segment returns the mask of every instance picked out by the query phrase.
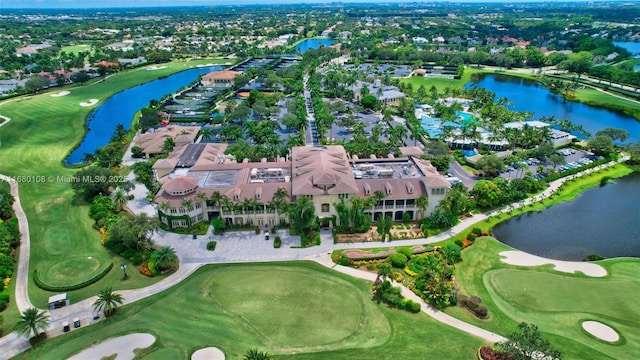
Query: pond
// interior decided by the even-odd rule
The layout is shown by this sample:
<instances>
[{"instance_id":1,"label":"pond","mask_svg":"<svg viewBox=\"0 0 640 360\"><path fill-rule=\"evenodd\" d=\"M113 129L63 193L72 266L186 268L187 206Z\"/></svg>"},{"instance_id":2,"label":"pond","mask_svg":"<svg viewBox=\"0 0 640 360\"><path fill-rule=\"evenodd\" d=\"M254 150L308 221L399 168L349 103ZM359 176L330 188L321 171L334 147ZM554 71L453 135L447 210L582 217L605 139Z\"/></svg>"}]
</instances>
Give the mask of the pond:
<instances>
[{"instance_id":1,"label":"pond","mask_svg":"<svg viewBox=\"0 0 640 360\"><path fill-rule=\"evenodd\" d=\"M81 143L64 162L68 165L78 164L82 162L85 153L93 154L99 148L107 144L114 133L116 126L121 123L128 130L136 112L148 105L150 101L154 99L158 100L167 95L173 93L177 90L192 83L201 75L212 71L221 70L221 66L195 68L179 72L172 75L127 89L112 96L90 113L87 119L87 125L88 129Z\"/></svg>"},{"instance_id":2,"label":"pond","mask_svg":"<svg viewBox=\"0 0 640 360\"><path fill-rule=\"evenodd\" d=\"M312 39L307 39L301 42L293 48L297 53L303 53L310 49L314 49L316 50L323 46L327 47L333 44L334 40L326 38L310 38Z\"/></svg>"},{"instance_id":3,"label":"pond","mask_svg":"<svg viewBox=\"0 0 640 360\"><path fill-rule=\"evenodd\" d=\"M594 107L583 103L567 101L561 96L553 93L536 81L513 76L503 75L486 74L481 76L479 81L469 83L467 87L480 87L485 88L495 93L497 98L502 97L508 98L514 105L510 109L525 112L532 112L534 115L533 119L537 120L544 116L553 116L558 120L566 118L576 125L580 125L594 136L597 131L607 127L626 129L629 133L629 141L636 141L640 136L640 122L634 118L611 110ZM576 132L574 135L581 136Z\"/></svg>"},{"instance_id":4,"label":"pond","mask_svg":"<svg viewBox=\"0 0 640 360\"><path fill-rule=\"evenodd\" d=\"M509 220L495 227L493 231L495 237L503 243L525 252L552 259L579 261L590 255L595 254L605 257L640 257L640 198L640 173L636 173L617 179L612 183L585 191L572 201L558 204L537 213L529 213Z\"/></svg>"},{"instance_id":5,"label":"pond","mask_svg":"<svg viewBox=\"0 0 640 360\"><path fill-rule=\"evenodd\" d=\"M621 47L627 50L632 53L635 58L640 58L640 42L614 42L614 45Z\"/></svg>"}]
</instances>

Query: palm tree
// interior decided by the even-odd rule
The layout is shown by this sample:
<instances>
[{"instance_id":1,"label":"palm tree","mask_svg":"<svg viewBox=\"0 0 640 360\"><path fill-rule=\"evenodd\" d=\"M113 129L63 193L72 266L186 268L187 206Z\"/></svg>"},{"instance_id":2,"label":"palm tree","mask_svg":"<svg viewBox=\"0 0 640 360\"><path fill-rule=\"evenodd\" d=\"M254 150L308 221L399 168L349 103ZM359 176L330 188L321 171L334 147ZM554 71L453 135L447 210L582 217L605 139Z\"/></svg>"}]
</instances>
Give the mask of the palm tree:
<instances>
[{"instance_id":1,"label":"palm tree","mask_svg":"<svg viewBox=\"0 0 640 360\"><path fill-rule=\"evenodd\" d=\"M384 281L392 275L392 271L391 266L387 263L382 263L378 268L378 270L377 277L375 282L377 283L378 282L381 277L383 282Z\"/></svg>"},{"instance_id":2,"label":"palm tree","mask_svg":"<svg viewBox=\"0 0 640 360\"><path fill-rule=\"evenodd\" d=\"M271 357L268 353L260 351L256 349L250 349L244 354L243 359L244 360L267 360L271 359Z\"/></svg>"},{"instance_id":3,"label":"palm tree","mask_svg":"<svg viewBox=\"0 0 640 360\"><path fill-rule=\"evenodd\" d=\"M275 208L276 212L276 224L280 224L280 213L285 209L288 204L285 200L290 197L287 191L284 187L279 187L274 194L272 198L271 205Z\"/></svg>"},{"instance_id":4,"label":"palm tree","mask_svg":"<svg viewBox=\"0 0 640 360\"><path fill-rule=\"evenodd\" d=\"M127 201L127 197L124 191L123 190L118 188L112 193L112 197L113 203L117 206L118 210L122 210L123 206L125 205Z\"/></svg>"},{"instance_id":5,"label":"palm tree","mask_svg":"<svg viewBox=\"0 0 640 360\"><path fill-rule=\"evenodd\" d=\"M213 138L214 134L212 129L208 127L204 127L200 130L200 134L202 138L202 140L206 141L210 141Z\"/></svg>"},{"instance_id":6,"label":"palm tree","mask_svg":"<svg viewBox=\"0 0 640 360\"><path fill-rule=\"evenodd\" d=\"M159 204L160 211L161 210L165 215L169 211L171 207L169 203L167 202L163 202Z\"/></svg>"},{"instance_id":7,"label":"palm tree","mask_svg":"<svg viewBox=\"0 0 640 360\"><path fill-rule=\"evenodd\" d=\"M193 206L193 201L191 200L183 200L181 204L182 207L186 209L186 212L190 212L192 210Z\"/></svg>"},{"instance_id":8,"label":"palm tree","mask_svg":"<svg viewBox=\"0 0 640 360\"><path fill-rule=\"evenodd\" d=\"M49 316L45 312L41 312L36 308L29 308L24 311L20 316L19 320L16 324L15 330L17 331L19 335L28 338L38 335L39 332L45 332L49 325Z\"/></svg>"},{"instance_id":9,"label":"palm tree","mask_svg":"<svg viewBox=\"0 0 640 360\"><path fill-rule=\"evenodd\" d=\"M166 270L171 268L178 262L178 258L175 251L172 247L165 246L160 248L151 254L150 259L158 270Z\"/></svg>"},{"instance_id":10,"label":"palm tree","mask_svg":"<svg viewBox=\"0 0 640 360\"><path fill-rule=\"evenodd\" d=\"M302 235L308 231L311 227L315 218L315 209L313 204L308 197L300 196L296 200L292 205L289 212L291 225L298 235Z\"/></svg>"},{"instance_id":11,"label":"palm tree","mask_svg":"<svg viewBox=\"0 0 640 360\"><path fill-rule=\"evenodd\" d=\"M117 124L115 130L112 140L117 140L115 141L120 142L124 141L127 134L127 130L125 129L123 124Z\"/></svg>"},{"instance_id":12,"label":"palm tree","mask_svg":"<svg viewBox=\"0 0 640 360\"><path fill-rule=\"evenodd\" d=\"M197 192L196 198L200 200L202 202L203 208L204 206L206 210L206 203L208 199L208 198L205 193L199 192L198 194Z\"/></svg>"},{"instance_id":13,"label":"palm tree","mask_svg":"<svg viewBox=\"0 0 640 360\"><path fill-rule=\"evenodd\" d=\"M105 317L109 317L115 313L118 305L123 303L123 297L119 294L114 292L111 287L107 287L99 292L97 296L97 300L94 302L93 307L95 311L101 311L104 313Z\"/></svg>"},{"instance_id":14,"label":"palm tree","mask_svg":"<svg viewBox=\"0 0 640 360\"><path fill-rule=\"evenodd\" d=\"M424 214L428 206L428 198L423 195L420 195L417 199L416 197L415 204L416 206L420 211L421 216L418 217L418 219L424 218Z\"/></svg>"}]
</instances>

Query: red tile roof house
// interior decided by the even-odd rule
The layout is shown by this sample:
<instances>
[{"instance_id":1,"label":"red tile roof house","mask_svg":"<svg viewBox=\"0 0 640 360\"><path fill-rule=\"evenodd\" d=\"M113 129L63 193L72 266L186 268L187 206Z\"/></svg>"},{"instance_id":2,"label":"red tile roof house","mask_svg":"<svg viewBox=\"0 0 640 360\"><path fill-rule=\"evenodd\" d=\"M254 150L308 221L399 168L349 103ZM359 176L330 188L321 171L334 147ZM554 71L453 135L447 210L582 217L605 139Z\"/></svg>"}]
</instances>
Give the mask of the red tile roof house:
<instances>
[{"instance_id":1,"label":"red tile roof house","mask_svg":"<svg viewBox=\"0 0 640 360\"><path fill-rule=\"evenodd\" d=\"M274 198L283 189L290 196L284 201L292 201L301 196L308 197L312 202L323 227L332 226L333 221L339 222L334 204L355 198L370 198L379 190L386 196L374 206L364 211L373 220L387 215L399 222L407 212L413 221L432 213L440 201L446 197L451 185L428 161L407 155L400 158L354 159L349 157L342 146L304 146L291 148L291 160L251 162L245 159L239 162L223 153L227 144L188 144L172 152L167 159L158 160L153 167L157 180L163 185L155 198L160 221L170 228L185 227L219 216L229 224L245 224L270 227L288 220L288 215L279 213ZM428 199L428 209L419 209L415 200L422 195ZM419 149L406 148L406 154L422 153Z\"/></svg>"},{"instance_id":2,"label":"red tile roof house","mask_svg":"<svg viewBox=\"0 0 640 360\"><path fill-rule=\"evenodd\" d=\"M242 75L242 73L234 71L226 70L221 71L215 71L202 76L201 81L202 85L206 87L229 87L233 84L233 80L238 76Z\"/></svg>"}]
</instances>

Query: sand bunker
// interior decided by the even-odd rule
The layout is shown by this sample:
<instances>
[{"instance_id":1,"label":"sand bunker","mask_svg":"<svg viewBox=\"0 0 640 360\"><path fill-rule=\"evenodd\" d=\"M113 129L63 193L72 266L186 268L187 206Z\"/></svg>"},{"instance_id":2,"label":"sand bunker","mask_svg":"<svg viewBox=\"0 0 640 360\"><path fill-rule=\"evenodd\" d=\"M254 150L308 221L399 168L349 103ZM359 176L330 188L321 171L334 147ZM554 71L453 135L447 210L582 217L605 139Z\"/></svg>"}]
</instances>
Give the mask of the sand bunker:
<instances>
[{"instance_id":1,"label":"sand bunker","mask_svg":"<svg viewBox=\"0 0 640 360\"><path fill-rule=\"evenodd\" d=\"M65 96L71 93L69 92L71 91L60 91L60 92L49 95L52 97L60 97Z\"/></svg>"},{"instance_id":2,"label":"sand bunker","mask_svg":"<svg viewBox=\"0 0 640 360\"><path fill-rule=\"evenodd\" d=\"M620 338L619 334L612 328L602 323L595 321L586 321L582 323L583 329L592 335L602 340L609 342L617 342Z\"/></svg>"},{"instance_id":3,"label":"sand bunker","mask_svg":"<svg viewBox=\"0 0 640 360\"><path fill-rule=\"evenodd\" d=\"M100 101L97 99L91 99L87 102L82 102L81 101L80 106L86 107L94 105Z\"/></svg>"},{"instance_id":4,"label":"sand bunker","mask_svg":"<svg viewBox=\"0 0 640 360\"><path fill-rule=\"evenodd\" d=\"M166 66L158 66L155 65L151 66L145 69L148 70L155 70L164 69L168 67Z\"/></svg>"},{"instance_id":5,"label":"sand bunker","mask_svg":"<svg viewBox=\"0 0 640 360\"><path fill-rule=\"evenodd\" d=\"M91 347L69 358L71 360L99 359L117 354L116 358L119 360L131 360L135 358L134 350L146 348L150 346L155 342L155 338L153 335L144 333L136 333L109 339Z\"/></svg>"},{"instance_id":6,"label":"sand bunker","mask_svg":"<svg viewBox=\"0 0 640 360\"><path fill-rule=\"evenodd\" d=\"M223 352L219 349L215 347L210 347L206 348L200 349L193 353L190 360L224 360L225 356Z\"/></svg>"},{"instance_id":7,"label":"sand bunker","mask_svg":"<svg viewBox=\"0 0 640 360\"><path fill-rule=\"evenodd\" d=\"M520 266L538 266L553 263L555 270L563 272L572 273L579 271L588 276L595 277L603 277L607 275L607 271L602 266L587 262L576 262L547 259L519 251L505 251L498 254L503 257L502 262L513 265Z\"/></svg>"}]
</instances>

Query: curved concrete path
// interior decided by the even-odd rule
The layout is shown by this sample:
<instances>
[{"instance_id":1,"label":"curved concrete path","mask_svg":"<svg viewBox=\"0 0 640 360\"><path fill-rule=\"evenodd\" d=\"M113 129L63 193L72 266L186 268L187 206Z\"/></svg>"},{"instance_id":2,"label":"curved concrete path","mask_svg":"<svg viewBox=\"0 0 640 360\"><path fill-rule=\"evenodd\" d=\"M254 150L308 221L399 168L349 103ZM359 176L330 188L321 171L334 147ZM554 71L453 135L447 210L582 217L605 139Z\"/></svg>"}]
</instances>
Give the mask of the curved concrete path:
<instances>
[{"instance_id":1,"label":"curved concrete path","mask_svg":"<svg viewBox=\"0 0 640 360\"><path fill-rule=\"evenodd\" d=\"M191 236L182 236L179 243L171 242L170 245L175 247L181 262L180 269L167 278L157 283L141 289L118 291L124 298L124 304L129 304L167 289L182 281L202 265L211 263L269 261L312 260L350 275L371 280L368 273L327 263L328 255L333 249L360 248L368 248L382 245L379 243L351 243L334 245L328 234L324 235L322 245L305 249L295 249L287 254L277 251L283 249L275 249L274 257L263 258L266 253L237 253L232 258L206 259L208 261L188 261L179 245ZM445 232L429 238L396 241L382 244L390 246L401 246L431 243L446 239L491 216L499 214L506 210L518 208L543 199L555 193L562 184L579 176L628 160L628 156L624 156L616 162L612 162L551 182L543 193L519 203L510 205L488 213L480 213L462 221L457 225ZM30 238L28 222L20 203L18 184L7 176L0 174L0 178L10 183L12 196L16 199L13 205L21 232L20 254L15 278L16 292L13 299L16 303L20 312L27 308L34 307L28 296L28 273L30 246ZM51 316L51 325L47 333L50 337L62 334L59 324L63 321L69 321L77 316L86 324L91 322L86 320L93 318L92 304L97 297L92 297L75 304L49 312ZM443 313L432 310L418 297L408 289L402 287L403 295L421 304L424 312L439 321L491 342L501 341L502 337L451 317ZM0 360L8 359L30 347L28 341L12 333L0 339ZM160 232L158 236L167 238L154 239L161 245L169 237L168 233ZM3 116L4 121L0 126L7 124L11 119ZM221 249L216 248L216 254L222 253Z\"/></svg>"}]
</instances>

